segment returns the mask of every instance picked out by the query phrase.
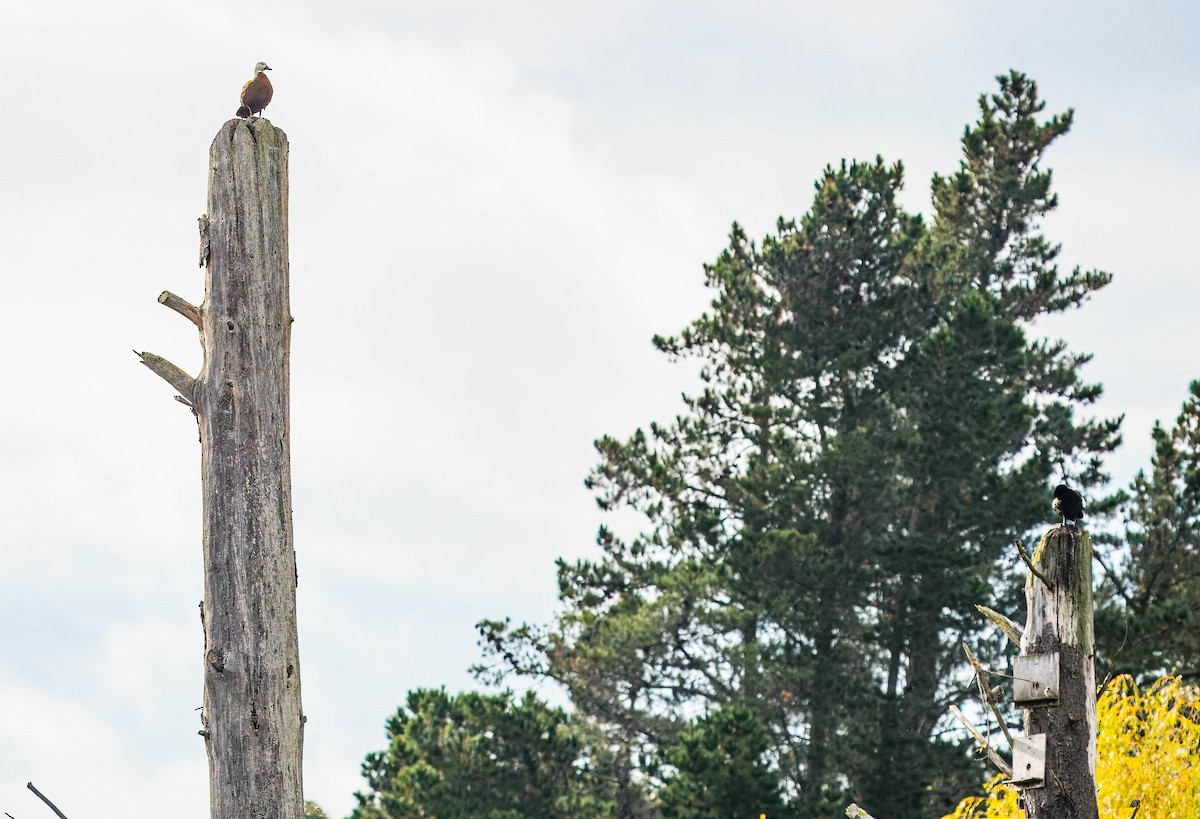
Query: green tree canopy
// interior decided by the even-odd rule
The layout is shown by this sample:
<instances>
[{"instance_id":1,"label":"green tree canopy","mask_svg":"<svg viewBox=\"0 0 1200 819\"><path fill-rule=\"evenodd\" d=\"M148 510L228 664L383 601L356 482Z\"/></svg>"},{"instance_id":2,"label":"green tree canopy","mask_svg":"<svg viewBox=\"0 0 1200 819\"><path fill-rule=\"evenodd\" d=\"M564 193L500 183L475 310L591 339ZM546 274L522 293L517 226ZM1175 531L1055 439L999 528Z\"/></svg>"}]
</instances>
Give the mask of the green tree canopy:
<instances>
[{"instance_id":1,"label":"green tree canopy","mask_svg":"<svg viewBox=\"0 0 1200 819\"><path fill-rule=\"evenodd\" d=\"M1200 678L1200 381L1194 381L1174 426L1169 430L1156 423L1152 433L1155 449L1149 473L1139 472L1121 509L1128 521L1123 540L1124 547L1104 564L1106 577L1097 611L1097 648L1106 676L1127 673L1146 681L1167 673L1193 680Z\"/></svg>"},{"instance_id":2,"label":"green tree canopy","mask_svg":"<svg viewBox=\"0 0 1200 819\"><path fill-rule=\"evenodd\" d=\"M627 768L680 740L684 713L739 704L751 709L770 737L770 751L796 809L817 810L846 787L860 804L886 806L889 817L912 819L946 808L977 776L963 750L936 737L949 705L962 695L954 679L963 638L990 654L976 602L1013 609L1003 595L1013 539L1049 519L1049 487L1064 463L1081 488L1101 481L1101 457L1117 445L1119 422L1079 418L1101 391L1078 376L1088 357L1027 334L1034 319L1079 305L1110 280L1105 273L1057 270L1058 248L1040 233L1042 218L1057 205L1042 154L1071 125L1071 112L1045 118L1035 83L1015 72L999 78L999 92L980 98L980 119L964 132L959 170L933 179L933 216L928 224L898 205L903 169L880 159L826 168L807 212L756 243L734 224L728 248L704 272L714 297L708 310L677 335L654 339L664 354L700 363L700 383L675 420L596 442L600 462L587 481L603 511L635 511L645 524L630 538L601 527L597 559L559 564L560 615L548 626L481 623L484 639L498 670L549 676L566 685L577 709L604 729Z\"/></svg>"},{"instance_id":3,"label":"green tree canopy","mask_svg":"<svg viewBox=\"0 0 1200 819\"><path fill-rule=\"evenodd\" d=\"M764 814L773 819L782 819L783 804L780 794L780 777L771 768L766 758L772 744L768 734L751 709L740 705L730 705L710 714L681 732L675 744L666 749L665 758L674 771L658 791L658 801L665 819L727 819L731 817L746 817L750 819Z\"/></svg>"},{"instance_id":4,"label":"green tree canopy","mask_svg":"<svg viewBox=\"0 0 1200 819\"><path fill-rule=\"evenodd\" d=\"M588 748L565 711L548 706L530 692L517 702L509 693L490 695L474 692L451 695L442 690L420 689L409 693L406 704L387 722L388 748L368 755L362 769L370 790L355 794L358 802L351 819L415 819L420 816L441 819L542 819L550 816L607 817L607 804L596 796L605 786L591 770Z\"/></svg>"}]
</instances>

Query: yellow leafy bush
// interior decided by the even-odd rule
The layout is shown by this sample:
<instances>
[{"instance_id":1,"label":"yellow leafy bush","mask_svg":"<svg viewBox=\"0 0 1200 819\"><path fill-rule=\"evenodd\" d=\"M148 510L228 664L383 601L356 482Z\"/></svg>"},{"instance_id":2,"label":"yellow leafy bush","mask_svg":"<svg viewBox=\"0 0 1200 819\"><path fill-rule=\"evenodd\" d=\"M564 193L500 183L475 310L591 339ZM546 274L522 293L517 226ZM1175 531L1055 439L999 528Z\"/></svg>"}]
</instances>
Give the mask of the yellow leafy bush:
<instances>
[{"instance_id":1,"label":"yellow leafy bush","mask_svg":"<svg viewBox=\"0 0 1200 819\"><path fill-rule=\"evenodd\" d=\"M1128 819L1132 800L1141 800L1139 816L1187 819L1200 816L1200 688L1186 686L1177 678L1164 678L1143 692L1129 677L1119 677L1106 690L1097 703L1097 773L1100 819ZM1022 819L1014 788L1004 784L1000 775L984 785L987 796L966 798L947 819Z\"/></svg>"}]
</instances>

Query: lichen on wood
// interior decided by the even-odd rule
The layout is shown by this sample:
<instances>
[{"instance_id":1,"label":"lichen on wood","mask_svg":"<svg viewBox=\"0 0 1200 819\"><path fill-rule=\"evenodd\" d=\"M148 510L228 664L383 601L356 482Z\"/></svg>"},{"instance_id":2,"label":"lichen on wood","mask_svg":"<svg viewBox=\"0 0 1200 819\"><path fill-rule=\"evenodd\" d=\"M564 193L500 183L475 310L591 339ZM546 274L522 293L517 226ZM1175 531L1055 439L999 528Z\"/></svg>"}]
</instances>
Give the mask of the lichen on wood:
<instances>
[{"instance_id":1,"label":"lichen on wood","mask_svg":"<svg viewBox=\"0 0 1200 819\"><path fill-rule=\"evenodd\" d=\"M1028 819L1098 819L1095 777L1096 747L1096 701L1092 583L1092 549L1089 534L1075 526L1057 525L1044 536L1031 560L1049 581L1049 585L1029 572L1026 585L1028 616L1021 643L1024 654L1059 653L1058 702L1025 709L1024 736L1046 735L1045 779L1043 786L1023 791L1024 806Z\"/></svg>"}]
</instances>

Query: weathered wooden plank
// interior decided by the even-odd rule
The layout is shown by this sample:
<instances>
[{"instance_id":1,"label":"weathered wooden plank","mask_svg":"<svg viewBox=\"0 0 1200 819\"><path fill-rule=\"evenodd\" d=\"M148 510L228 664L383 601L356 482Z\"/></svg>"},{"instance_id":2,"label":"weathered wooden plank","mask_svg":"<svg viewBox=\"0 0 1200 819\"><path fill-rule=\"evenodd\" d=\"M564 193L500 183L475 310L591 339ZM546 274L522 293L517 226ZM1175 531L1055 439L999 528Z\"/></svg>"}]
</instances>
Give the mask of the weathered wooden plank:
<instances>
[{"instance_id":1,"label":"weathered wooden plank","mask_svg":"<svg viewBox=\"0 0 1200 819\"><path fill-rule=\"evenodd\" d=\"M1012 782L1024 788L1036 788L1044 786L1045 769L1046 735L1040 735L1016 737L1013 746Z\"/></svg>"},{"instance_id":2,"label":"weathered wooden plank","mask_svg":"<svg viewBox=\"0 0 1200 819\"><path fill-rule=\"evenodd\" d=\"M1028 654L1015 657L1013 661L1013 703L1019 707L1045 706L1057 702L1059 685L1059 654L1055 652L1044 654Z\"/></svg>"}]
</instances>

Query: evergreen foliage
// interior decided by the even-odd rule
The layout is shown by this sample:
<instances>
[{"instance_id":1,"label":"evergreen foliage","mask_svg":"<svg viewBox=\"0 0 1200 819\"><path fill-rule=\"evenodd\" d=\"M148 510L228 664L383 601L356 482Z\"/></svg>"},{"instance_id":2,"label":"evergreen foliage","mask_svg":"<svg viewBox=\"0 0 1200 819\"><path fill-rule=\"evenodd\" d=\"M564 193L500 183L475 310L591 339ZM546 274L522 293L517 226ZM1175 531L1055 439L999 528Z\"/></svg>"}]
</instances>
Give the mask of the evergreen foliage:
<instances>
[{"instance_id":1,"label":"evergreen foliage","mask_svg":"<svg viewBox=\"0 0 1200 819\"><path fill-rule=\"evenodd\" d=\"M1152 433L1155 449L1149 474L1140 471L1123 506L1128 523L1124 538L1125 548L1114 559L1104 563L1106 578L1097 612L1097 645L1106 674L1128 673L1145 680L1168 674L1200 679L1200 381L1194 381L1175 424L1169 431L1157 423Z\"/></svg>"},{"instance_id":2,"label":"evergreen foliage","mask_svg":"<svg viewBox=\"0 0 1200 819\"><path fill-rule=\"evenodd\" d=\"M387 723L389 745L385 750L368 754L362 770L370 791L354 794L359 802L350 819L415 819L422 816L443 819L542 819L549 816L608 817L609 805L595 795L604 789L591 770L588 747L563 710L549 707L530 692L517 702L509 694L489 695L473 692L453 696L442 690L423 689L410 692L405 705Z\"/></svg>"},{"instance_id":3,"label":"evergreen foliage","mask_svg":"<svg viewBox=\"0 0 1200 819\"><path fill-rule=\"evenodd\" d=\"M771 744L769 736L750 708L733 704L701 719L680 733L677 743L665 750L666 761L676 772L665 780L657 795L664 819L726 819L739 816L753 817L765 814L773 819L783 819L778 775L765 760Z\"/></svg>"},{"instance_id":4,"label":"evergreen foliage","mask_svg":"<svg viewBox=\"0 0 1200 819\"><path fill-rule=\"evenodd\" d=\"M689 733L678 717L684 708L742 705L763 725L793 808L812 811L848 789L861 803L886 805L896 819L947 809L977 773L961 748L936 738L938 725L956 696L957 642L968 638L987 656L975 603L1013 609L994 600L1010 562L1009 541L1048 519L1048 486L1057 482L1056 464L1073 465L1072 484L1084 488L1101 480L1100 459L1118 443L1118 421L1086 421L1076 414L1101 392L1078 377L1087 357L1026 335L1030 321L1078 305L1109 281L1107 273L1057 270L1058 248L1039 232L1042 218L1057 205L1042 153L1071 126L1070 112L1043 120L1035 83L1016 72L1000 77L998 93L980 98L980 120L965 130L959 171L933 180L934 215L929 224L899 207L902 167L878 160L826 168L808 212L755 244L735 223L728 248L704 272L714 296L710 309L677 335L654 339L664 354L701 362L701 383L675 420L596 442L601 461L587 481L603 510L634 510L646 525L630 539L601 527L598 559L559 564L561 612L549 626L481 623L493 669L549 677L565 684L578 711L604 730L616 762L618 816L646 816L638 767Z\"/></svg>"}]
</instances>

